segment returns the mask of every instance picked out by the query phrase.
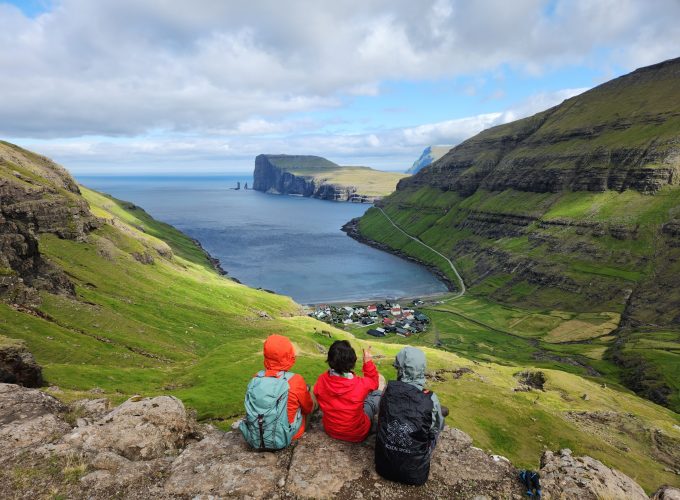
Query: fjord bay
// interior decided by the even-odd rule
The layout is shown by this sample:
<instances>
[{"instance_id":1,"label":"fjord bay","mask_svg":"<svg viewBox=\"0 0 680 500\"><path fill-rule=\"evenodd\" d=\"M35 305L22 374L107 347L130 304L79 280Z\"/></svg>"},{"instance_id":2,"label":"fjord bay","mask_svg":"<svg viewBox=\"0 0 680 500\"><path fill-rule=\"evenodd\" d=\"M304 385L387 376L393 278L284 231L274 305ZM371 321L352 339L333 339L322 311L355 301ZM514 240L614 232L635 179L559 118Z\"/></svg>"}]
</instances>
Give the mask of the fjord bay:
<instances>
[{"instance_id":1,"label":"fjord bay","mask_svg":"<svg viewBox=\"0 0 680 500\"><path fill-rule=\"evenodd\" d=\"M426 269L403 259L361 244L346 236L340 229L344 223L363 214L370 205L327 201L291 196L270 195L250 190L233 190L237 183L253 185L247 174L239 176L81 176L77 179L84 185L139 205L156 218L172 225L199 241L210 254L218 259L229 275L250 286L263 288L287 295L301 303L352 301L426 295L447 291L445 285Z\"/></svg>"}]
</instances>

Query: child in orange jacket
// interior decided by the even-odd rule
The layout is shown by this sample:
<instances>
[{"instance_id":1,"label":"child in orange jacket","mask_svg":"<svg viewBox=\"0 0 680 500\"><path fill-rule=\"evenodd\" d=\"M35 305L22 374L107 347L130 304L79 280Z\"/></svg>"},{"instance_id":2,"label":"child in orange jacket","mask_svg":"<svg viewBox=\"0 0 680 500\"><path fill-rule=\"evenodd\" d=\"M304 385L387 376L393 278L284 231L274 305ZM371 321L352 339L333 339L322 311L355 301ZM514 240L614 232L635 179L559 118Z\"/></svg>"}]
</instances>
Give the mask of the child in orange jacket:
<instances>
[{"instance_id":1,"label":"child in orange jacket","mask_svg":"<svg viewBox=\"0 0 680 500\"><path fill-rule=\"evenodd\" d=\"M287 337L275 334L269 336L264 343L264 356L265 376L271 376L275 377L280 372L290 371L295 363L296 359L294 347L291 342ZM288 380L289 388L287 411L289 422L293 424L298 408L304 417L312 412L314 405L311 395L304 379L301 375L296 374ZM299 430L292 439L294 440L302 436L305 430L306 418L303 418L301 426Z\"/></svg>"}]
</instances>

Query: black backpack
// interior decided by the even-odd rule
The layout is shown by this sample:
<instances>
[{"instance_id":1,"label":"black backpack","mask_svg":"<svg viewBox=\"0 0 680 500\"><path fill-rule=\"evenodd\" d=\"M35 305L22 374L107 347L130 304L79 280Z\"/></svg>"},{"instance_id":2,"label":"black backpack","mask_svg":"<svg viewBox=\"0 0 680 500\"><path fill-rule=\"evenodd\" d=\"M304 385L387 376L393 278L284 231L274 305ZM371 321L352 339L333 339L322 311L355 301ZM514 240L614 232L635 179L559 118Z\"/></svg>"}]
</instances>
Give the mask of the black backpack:
<instances>
[{"instance_id":1,"label":"black backpack","mask_svg":"<svg viewBox=\"0 0 680 500\"><path fill-rule=\"evenodd\" d=\"M433 403L430 391L422 391L410 384L398 381L389 381L381 400L375 450L375 458L376 472L386 479L412 485L420 485L425 483L429 476L432 447L431 443L433 436L431 431Z\"/></svg>"}]
</instances>

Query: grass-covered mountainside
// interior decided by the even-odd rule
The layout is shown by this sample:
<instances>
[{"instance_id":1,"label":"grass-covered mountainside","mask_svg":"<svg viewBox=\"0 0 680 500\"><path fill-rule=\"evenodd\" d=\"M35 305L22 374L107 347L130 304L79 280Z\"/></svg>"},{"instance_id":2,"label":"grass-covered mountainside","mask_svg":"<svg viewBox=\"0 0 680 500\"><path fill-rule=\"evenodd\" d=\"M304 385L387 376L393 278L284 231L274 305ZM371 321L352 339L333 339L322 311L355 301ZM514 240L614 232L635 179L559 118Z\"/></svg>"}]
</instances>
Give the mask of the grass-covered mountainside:
<instances>
[{"instance_id":1,"label":"grass-covered mountainside","mask_svg":"<svg viewBox=\"0 0 680 500\"><path fill-rule=\"evenodd\" d=\"M532 319L560 315L571 318L569 326L535 324L509 318L500 324L500 330L545 344L548 349L572 353L584 361L591 360L605 369L614 361L619 378L643 395L680 412L680 58L638 70L606 83L531 117L487 130L457 146L437 162L399 183L397 191L381 203L385 213L405 230L451 258L461 272L472 296L486 302L485 312L509 307ZM361 235L450 272L443 260L419 244L394 231L382 213L372 208L358 223ZM512 344L518 339L506 334L504 342Z\"/></svg>"},{"instance_id":2,"label":"grass-covered mountainside","mask_svg":"<svg viewBox=\"0 0 680 500\"><path fill-rule=\"evenodd\" d=\"M169 226L155 220L138 207L76 185L68 174L49 160L4 142L0 147L0 243L2 249L3 281L0 321L2 336L24 341L44 369L45 383L59 387L50 391L69 401L83 397L108 397L119 403L132 394L178 396L202 418L226 426L243 413L243 394L248 380L262 365L262 341L274 331L291 337L299 352L295 370L312 383L325 367L325 352L334 339L350 339L358 350L369 343L309 318L290 299L243 286L215 272L207 256L192 240ZM669 410L644 399L615 384L604 387L601 381L546 367L544 389L515 391L521 385L518 373L530 368L533 360L519 357L513 363L496 356L492 362L425 347L430 370L430 384L450 410L449 423L473 435L475 445L509 457L516 466L536 468L543 449L571 448L575 454L589 455L627 473L650 492L663 483L679 485L678 475L672 472L680 460L680 417ZM392 361L400 345L371 341L380 370L389 378L395 377ZM444 338L456 339L456 325L441 323L437 334ZM551 325L569 331L571 318L554 315ZM590 320L606 322L605 316Z\"/></svg>"},{"instance_id":3,"label":"grass-covered mountainside","mask_svg":"<svg viewBox=\"0 0 680 500\"><path fill-rule=\"evenodd\" d=\"M321 157L309 155L279 155L263 154L257 156L255 160L254 181L253 188L260 191L281 194L289 194L338 201L373 202L393 192L398 181L406 176L404 174L380 171L368 167L350 166L341 166Z\"/></svg>"}]
</instances>

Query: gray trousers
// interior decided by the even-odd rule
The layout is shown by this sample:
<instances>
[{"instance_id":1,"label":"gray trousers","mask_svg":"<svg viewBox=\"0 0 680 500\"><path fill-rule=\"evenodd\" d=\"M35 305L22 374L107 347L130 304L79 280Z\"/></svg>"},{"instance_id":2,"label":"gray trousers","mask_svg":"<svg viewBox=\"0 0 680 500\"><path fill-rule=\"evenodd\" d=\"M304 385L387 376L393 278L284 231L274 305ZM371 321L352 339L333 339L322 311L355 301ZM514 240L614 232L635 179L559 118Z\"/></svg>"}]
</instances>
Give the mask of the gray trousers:
<instances>
[{"instance_id":1,"label":"gray trousers","mask_svg":"<svg viewBox=\"0 0 680 500\"><path fill-rule=\"evenodd\" d=\"M374 390L367 395L364 404L364 411L367 416L372 420L378 414L380 401L382 394L382 390Z\"/></svg>"}]
</instances>

